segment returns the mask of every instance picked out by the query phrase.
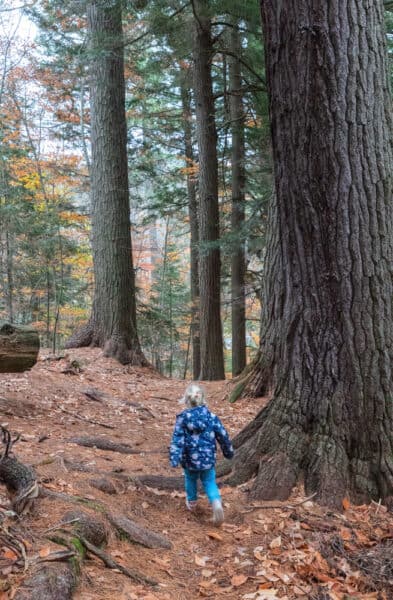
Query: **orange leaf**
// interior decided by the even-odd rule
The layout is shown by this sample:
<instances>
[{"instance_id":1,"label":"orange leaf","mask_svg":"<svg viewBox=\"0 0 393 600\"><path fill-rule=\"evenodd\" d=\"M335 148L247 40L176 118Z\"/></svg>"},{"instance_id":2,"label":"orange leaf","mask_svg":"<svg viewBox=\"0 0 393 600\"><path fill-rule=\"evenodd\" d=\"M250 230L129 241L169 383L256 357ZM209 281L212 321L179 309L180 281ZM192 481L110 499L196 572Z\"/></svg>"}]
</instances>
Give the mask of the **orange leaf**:
<instances>
[{"instance_id":1,"label":"orange leaf","mask_svg":"<svg viewBox=\"0 0 393 600\"><path fill-rule=\"evenodd\" d=\"M248 580L248 576L247 576L243 574L238 574L240 575L234 575L231 579L231 583L234 587L238 587L242 585Z\"/></svg>"},{"instance_id":2,"label":"orange leaf","mask_svg":"<svg viewBox=\"0 0 393 600\"><path fill-rule=\"evenodd\" d=\"M39 551L39 556L42 558L47 557L51 552L50 546L49 548L48 546L43 548Z\"/></svg>"},{"instance_id":3,"label":"orange leaf","mask_svg":"<svg viewBox=\"0 0 393 600\"><path fill-rule=\"evenodd\" d=\"M217 541L222 541L223 539L221 535L217 532L213 531L209 531L207 534L208 537L214 539L219 540Z\"/></svg>"},{"instance_id":4,"label":"orange leaf","mask_svg":"<svg viewBox=\"0 0 393 600\"><path fill-rule=\"evenodd\" d=\"M351 505L349 499L346 497L344 497L342 501L342 505L344 510L347 510L350 506Z\"/></svg>"},{"instance_id":5,"label":"orange leaf","mask_svg":"<svg viewBox=\"0 0 393 600\"><path fill-rule=\"evenodd\" d=\"M3 556L8 559L13 560L17 560L18 557L16 553L12 550L8 548L3 552Z\"/></svg>"},{"instance_id":6,"label":"orange leaf","mask_svg":"<svg viewBox=\"0 0 393 600\"><path fill-rule=\"evenodd\" d=\"M343 539L347 541L350 541L352 538L352 534L350 530L346 528L342 528L341 530L340 528L340 534Z\"/></svg>"}]
</instances>

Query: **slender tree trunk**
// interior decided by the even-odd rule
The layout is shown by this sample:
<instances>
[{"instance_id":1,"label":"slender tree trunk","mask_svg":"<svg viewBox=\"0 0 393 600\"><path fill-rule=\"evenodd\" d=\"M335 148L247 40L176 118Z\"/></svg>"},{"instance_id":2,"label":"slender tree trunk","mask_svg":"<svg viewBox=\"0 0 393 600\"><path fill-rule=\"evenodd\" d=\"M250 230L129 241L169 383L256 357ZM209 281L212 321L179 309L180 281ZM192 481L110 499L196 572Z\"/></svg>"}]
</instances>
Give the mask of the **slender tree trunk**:
<instances>
[{"instance_id":1,"label":"slender tree trunk","mask_svg":"<svg viewBox=\"0 0 393 600\"><path fill-rule=\"evenodd\" d=\"M189 81L189 69L182 69L181 80L181 89L185 153L187 173L187 184L188 210L190 225L190 277L191 299L191 327L193 379L199 378L201 365L200 360L199 300L199 244L198 207L196 188L196 174L190 168L194 167L195 163L192 135L192 124L191 93Z\"/></svg>"},{"instance_id":2,"label":"slender tree trunk","mask_svg":"<svg viewBox=\"0 0 393 600\"><path fill-rule=\"evenodd\" d=\"M141 351L136 328L135 279L132 260L127 154L127 138L125 108L125 92L121 4L120 0L97 0L88 5L88 29L90 37L91 66L90 75L91 133L92 154L91 159L92 228L92 242L95 284L93 306L90 322L81 332L77 332L66 346L90 344L104 348L105 355L115 357L122 363L145 364L145 359Z\"/></svg>"},{"instance_id":3,"label":"slender tree trunk","mask_svg":"<svg viewBox=\"0 0 393 600\"><path fill-rule=\"evenodd\" d=\"M6 253L7 275L7 298L8 318L11 323L14 319L14 297L13 260L13 252L12 243L9 232L6 230Z\"/></svg>"},{"instance_id":4,"label":"slender tree trunk","mask_svg":"<svg viewBox=\"0 0 393 600\"><path fill-rule=\"evenodd\" d=\"M246 317L245 294L245 253L243 237L243 231L245 216L245 157L244 134L244 115L242 93L241 89L242 85L241 67L239 59L241 55L241 40L238 28L235 23L231 31L230 43L232 55L229 60L229 103L232 137L232 198L231 225L234 246L232 251L231 264L231 296L232 318L232 375L236 376L242 372L246 365Z\"/></svg>"},{"instance_id":5,"label":"slender tree trunk","mask_svg":"<svg viewBox=\"0 0 393 600\"><path fill-rule=\"evenodd\" d=\"M221 270L219 240L220 234L219 225L218 186L215 112L212 86L211 65L213 50L210 19L208 15L208 0L193 0L195 21L194 42L194 90L196 109L197 134L199 161L199 241L200 245L199 266L200 308L200 332L201 364L200 379L216 380L225 378L223 353L222 327L220 309L220 274Z\"/></svg>"},{"instance_id":6,"label":"slender tree trunk","mask_svg":"<svg viewBox=\"0 0 393 600\"><path fill-rule=\"evenodd\" d=\"M270 110L277 199L277 233L279 257L278 287L270 286L275 298L264 329L273 348L269 361L275 373L273 399L236 440L238 447L231 481L239 483L256 473L252 495L264 498L286 498L303 470L306 493L315 492L321 502L340 507L344 495L356 503L393 494L393 394L392 371L393 335L392 295L393 241L391 106L388 86L382 0L367 4L360 0L291 0L285 4L271 0L261 0L265 40L266 69L270 98Z\"/></svg>"}]
</instances>

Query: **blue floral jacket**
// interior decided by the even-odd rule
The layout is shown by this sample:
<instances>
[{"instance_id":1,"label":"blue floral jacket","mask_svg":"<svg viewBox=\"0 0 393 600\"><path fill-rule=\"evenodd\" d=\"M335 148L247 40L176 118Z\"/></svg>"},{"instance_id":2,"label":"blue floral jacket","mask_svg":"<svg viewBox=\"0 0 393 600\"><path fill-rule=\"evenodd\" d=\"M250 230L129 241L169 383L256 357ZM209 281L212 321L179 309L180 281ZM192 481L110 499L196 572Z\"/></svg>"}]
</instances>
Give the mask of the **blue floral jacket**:
<instances>
[{"instance_id":1,"label":"blue floral jacket","mask_svg":"<svg viewBox=\"0 0 393 600\"><path fill-rule=\"evenodd\" d=\"M225 457L229 459L233 457L234 451L229 436L219 418L214 414L210 412L206 406L199 406L194 408L185 410L177 416L170 449L170 461L172 466L175 467L181 464L184 468L192 470L207 470L215 467L216 457L216 440L218 441Z\"/></svg>"}]
</instances>

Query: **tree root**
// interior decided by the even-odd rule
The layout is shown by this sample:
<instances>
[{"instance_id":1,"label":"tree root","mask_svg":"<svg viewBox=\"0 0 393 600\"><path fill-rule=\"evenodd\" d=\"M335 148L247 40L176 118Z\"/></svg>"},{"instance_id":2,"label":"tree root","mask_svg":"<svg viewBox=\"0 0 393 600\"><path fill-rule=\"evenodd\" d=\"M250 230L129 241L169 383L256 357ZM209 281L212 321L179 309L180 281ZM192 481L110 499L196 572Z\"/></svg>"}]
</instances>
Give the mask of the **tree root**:
<instances>
[{"instance_id":1,"label":"tree root","mask_svg":"<svg viewBox=\"0 0 393 600\"><path fill-rule=\"evenodd\" d=\"M113 515L106 506L100 502L77 496L73 496L58 492L54 492L43 488L42 491L45 496L58 499L78 505L83 504L92 509L100 513L107 518L110 524L122 535L123 535L132 542L142 545L148 548L171 548L172 544L167 538L159 534L141 526L122 515Z\"/></svg>"},{"instance_id":2,"label":"tree root","mask_svg":"<svg viewBox=\"0 0 393 600\"><path fill-rule=\"evenodd\" d=\"M16 457L10 455L12 447L20 437L18 437L12 440L10 432L5 428L0 426L2 437L2 442L5 448L0 460L0 482L5 485L11 501L12 510L17 514L30 510L39 494L39 489L33 469L19 462Z\"/></svg>"},{"instance_id":3,"label":"tree root","mask_svg":"<svg viewBox=\"0 0 393 600\"><path fill-rule=\"evenodd\" d=\"M121 535L125 535L131 542L138 544L151 549L158 548L163 548L168 549L172 548L171 542L165 537L152 531L142 527L128 518L121 515L115 515L108 513L107 517L109 521Z\"/></svg>"},{"instance_id":4,"label":"tree root","mask_svg":"<svg viewBox=\"0 0 393 600\"><path fill-rule=\"evenodd\" d=\"M56 552L53 559L60 561L56 564L44 565L40 564L31 575L27 577L15 595L15 600L66 600L71 600L79 579L82 564L87 553L93 554L101 559L107 567L118 570L136 582L153 586L157 585L156 581L136 571L123 566L116 561L100 547L106 545L108 537L108 532L102 520L81 511L65 513L63 521L55 528L61 533L48 535L48 539L67 548L70 552ZM71 531L66 528L72 524ZM47 558L52 561L52 554Z\"/></svg>"},{"instance_id":5,"label":"tree root","mask_svg":"<svg viewBox=\"0 0 393 600\"><path fill-rule=\"evenodd\" d=\"M116 561L101 549L96 547L87 540L81 536L81 541L87 550L101 559L108 568L112 569L116 569L125 575L138 583L146 584L154 587L158 585L158 582L134 570L129 569Z\"/></svg>"},{"instance_id":6,"label":"tree root","mask_svg":"<svg viewBox=\"0 0 393 600\"><path fill-rule=\"evenodd\" d=\"M82 436L80 437L75 437L68 440L70 442L75 443L81 446L93 448L97 448L101 450L111 451L118 452L124 454L138 454L141 452L138 450L134 450L131 446L127 444L114 442L106 438L86 436Z\"/></svg>"}]
</instances>

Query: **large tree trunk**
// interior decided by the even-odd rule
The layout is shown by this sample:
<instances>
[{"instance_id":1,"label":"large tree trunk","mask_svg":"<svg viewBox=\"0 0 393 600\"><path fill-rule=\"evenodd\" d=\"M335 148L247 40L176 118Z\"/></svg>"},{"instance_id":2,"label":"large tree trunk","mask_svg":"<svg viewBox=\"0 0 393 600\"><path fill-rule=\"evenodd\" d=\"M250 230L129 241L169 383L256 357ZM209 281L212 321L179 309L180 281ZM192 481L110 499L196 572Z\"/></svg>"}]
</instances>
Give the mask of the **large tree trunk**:
<instances>
[{"instance_id":1,"label":"large tree trunk","mask_svg":"<svg viewBox=\"0 0 393 600\"><path fill-rule=\"evenodd\" d=\"M201 363L200 379L209 380L225 379L221 317L220 310L220 273L221 269L219 242L218 174L216 145L217 141L214 100L212 87L211 64L213 53L210 19L208 15L208 0L194 0L193 5L195 13L194 50L194 85L199 163L199 241L200 245L199 266L200 310L200 341Z\"/></svg>"},{"instance_id":2,"label":"large tree trunk","mask_svg":"<svg viewBox=\"0 0 393 600\"><path fill-rule=\"evenodd\" d=\"M31 368L36 363L40 346L38 333L29 327L25 327L4 322L0 322L0 373L18 372L22 372Z\"/></svg>"},{"instance_id":3,"label":"large tree trunk","mask_svg":"<svg viewBox=\"0 0 393 600\"><path fill-rule=\"evenodd\" d=\"M106 355L116 357L121 363L146 364L145 359L141 351L136 328L135 281L132 259L127 154L127 137L125 107L125 93L121 2L117 0L98 0L89 4L87 12L91 59L90 70L91 138L92 149L91 170L92 222L92 242L95 282L93 308L90 322L67 343L67 347L78 345L91 345L103 347Z\"/></svg>"},{"instance_id":4,"label":"large tree trunk","mask_svg":"<svg viewBox=\"0 0 393 600\"><path fill-rule=\"evenodd\" d=\"M257 473L252 494L265 499L287 497L302 470L307 494L315 491L320 502L338 506L347 494L355 503L383 497L393 492L392 355L393 350L392 279L393 256L391 112L387 77L382 0L366 4L361 0L291 0L285 4L271 0L261 0L265 38L266 72L270 95L270 110L277 199L277 228L279 243L279 288L274 288L274 308L265 326L274 349L269 358L274 377L273 399L237 439L238 448L231 481L239 483Z\"/></svg>"},{"instance_id":5,"label":"large tree trunk","mask_svg":"<svg viewBox=\"0 0 393 600\"><path fill-rule=\"evenodd\" d=\"M241 67L239 59L241 55L241 40L237 24L234 23L230 39L232 55L229 59L229 78L230 94L229 101L232 137L232 195L231 228L234 239L234 246L231 259L231 297L232 319L232 375L236 376L242 372L246 365L246 318L245 295L245 253L243 233L245 214L245 156L244 133L244 112L243 108Z\"/></svg>"},{"instance_id":6,"label":"large tree trunk","mask_svg":"<svg viewBox=\"0 0 393 600\"><path fill-rule=\"evenodd\" d=\"M190 280L191 302L191 329L192 351L193 378L198 379L200 372L200 342L199 319L199 252L198 245L199 241L198 210L198 206L196 190L196 176L193 170L195 163L192 135L192 125L191 92L189 80L189 68L182 68L181 79L181 91L183 118L184 140L185 154L187 173L187 184L188 210L190 225Z\"/></svg>"}]
</instances>

